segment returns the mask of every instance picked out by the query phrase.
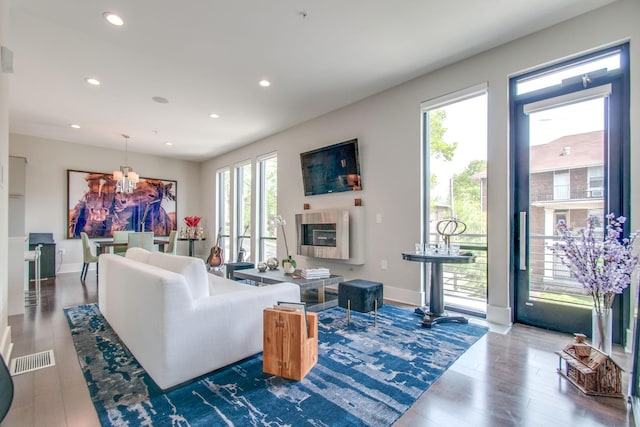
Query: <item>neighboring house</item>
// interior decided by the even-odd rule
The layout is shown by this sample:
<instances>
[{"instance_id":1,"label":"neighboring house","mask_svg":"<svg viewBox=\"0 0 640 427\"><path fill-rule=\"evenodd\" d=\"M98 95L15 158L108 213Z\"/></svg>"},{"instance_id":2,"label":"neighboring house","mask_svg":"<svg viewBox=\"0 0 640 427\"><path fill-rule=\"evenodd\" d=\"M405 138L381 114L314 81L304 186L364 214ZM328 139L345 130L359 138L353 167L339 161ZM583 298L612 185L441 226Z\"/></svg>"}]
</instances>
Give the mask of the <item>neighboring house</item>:
<instances>
[{"instance_id":1,"label":"neighboring house","mask_svg":"<svg viewBox=\"0 0 640 427\"><path fill-rule=\"evenodd\" d=\"M548 279L569 278L568 270L544 247L556 233L556 224L563 219L571 229L578 230L586 226L586 219L590 216L597 218L604 218L604 167L603 130L584 133L565 136L544 144L537 145L530 147L530 174L529 187L530 191L529 226L529 263L531 271L532 289L549 287ZM487 171L474 174L474 178L480 181L482 194L481 202L483 211L487 209L486 201L487 187Z\"/></svg>"},{"instance_id":2,"label":"neighboring house","mask_svg":"<svg viewBox=\"0 0 640 427\"><path fill-rule=\"evenodd\" d=\"M586 219L591 216L595 218L603 218L604 170L603 130L565 136L545 144L532 146L530 150L530 177L529 246L532 289L536 289L535 282L539 279L549 286L548 280L555 278L569 278L568 272L545 246L552 242L551 236L557 235L556 226L560 220L565 221L569 228L578 230L586 226Z\"/></svg>"}]
</instances>

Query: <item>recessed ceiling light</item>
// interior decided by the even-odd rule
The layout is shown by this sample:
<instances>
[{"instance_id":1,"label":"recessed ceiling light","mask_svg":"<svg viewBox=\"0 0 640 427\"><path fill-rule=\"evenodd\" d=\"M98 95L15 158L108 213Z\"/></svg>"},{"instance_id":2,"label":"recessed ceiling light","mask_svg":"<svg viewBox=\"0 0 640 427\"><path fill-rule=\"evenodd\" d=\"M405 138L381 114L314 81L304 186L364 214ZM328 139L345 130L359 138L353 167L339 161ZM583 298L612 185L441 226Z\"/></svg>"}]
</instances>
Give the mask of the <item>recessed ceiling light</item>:
<instances>
[{"instance_id":1,"label":"recessed ceiling light","mask_svg":"<svg viewBox=\"0 0 640 427\"><path fill-rule=\"evenodd\" d=\"M210 113L209 116L211 118L212 118L216 119L220 117L218 114L214 113Z\"/></svg>"},{"instance_id":2,"label":"recessed ceiling light","mask_svg":"<svg viewBox=\"0 0 640 427\"><path fill-rule=\"evenodd\" d=\"M84 79L86 80L86 82L91 85L98 86L102 83L97 79L92 77L88 77Z\"/></svg>"},{"instance_id":3,"label":"recessed ceiling light","mask_svg":"<svg viewBox=\"0 0 640 427\"><path fill-rule=\"evenodd\" d=\"M115 26L123 26L124 22L122 18L117 14L113 12L104 12L103 15L104 19L108 21L111 24Z\"/></svg>"},{"instance_id":4,"label":"recessed ceiling light","mask_svg":"<svg viewBox=\"0 0 640 427\"><path fill-rule=\"evenodd\" d=\"M152 100L158 103L165 104L169 103L169 100L166 98L159 96L155 96L151 98L153 99Z\"/></svg>"},{"instance_id":5,"label":"recessed ceiling light","mask_svg":"<svg viewBox=\"0 0 640 427\"><path fill-rule=\"evenodd\" d=\"M259 85L263 87L269 87L271 84L272 83L268 80L264 79L259 81Z\"/></svg>"},{"instance_id":6,"label":"recessed ceiling light","mask_svg":"<svg viewBox=\"0 0 640 427\"><path fill-rule=\"evenodd\" d=\"M173 144L172 142L167 142L169 141L165 142L165 145L170 146L174 145Z\"/></svg>"},{"instance_id":7,"label":"recessed ceiling light","mask_svg":"<svg viewBox=\"0 0 640 427\"><path fill-rule=\"evenodd\" d=\"M70 127L76 129L80 129L80 125L76 124L71 124Z\"/></svg>"}]
</instances>

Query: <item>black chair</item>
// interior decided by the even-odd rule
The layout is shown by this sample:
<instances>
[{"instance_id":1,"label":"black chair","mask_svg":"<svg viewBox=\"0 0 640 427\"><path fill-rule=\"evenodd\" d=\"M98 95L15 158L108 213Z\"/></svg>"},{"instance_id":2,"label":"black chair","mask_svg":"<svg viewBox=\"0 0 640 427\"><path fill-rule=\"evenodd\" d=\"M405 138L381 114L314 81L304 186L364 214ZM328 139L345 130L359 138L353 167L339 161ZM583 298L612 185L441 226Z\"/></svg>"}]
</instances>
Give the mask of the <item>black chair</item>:
<instances>
[{"instance_id":1,"label":"black chair","mask_svg":"<svg viewBox=\"0 0 640 427\"><path fill-rule=\"evenodd\" d=\"M2 422L8 412L13 400L14 392L14 385L8 368L2 356L0 356L0 360L2 360L0 368L0 423Z\"/></svg>"}]
</instances>

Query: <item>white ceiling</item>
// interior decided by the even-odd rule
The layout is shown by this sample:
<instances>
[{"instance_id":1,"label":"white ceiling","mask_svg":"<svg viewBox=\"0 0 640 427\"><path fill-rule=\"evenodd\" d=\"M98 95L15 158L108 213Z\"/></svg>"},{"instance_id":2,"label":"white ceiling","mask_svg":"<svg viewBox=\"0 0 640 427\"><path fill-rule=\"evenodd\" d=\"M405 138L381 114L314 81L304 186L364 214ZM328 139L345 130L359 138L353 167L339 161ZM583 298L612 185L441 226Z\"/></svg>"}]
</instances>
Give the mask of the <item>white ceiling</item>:
<instances>
[{"instance_id":1,"label":"white ceiling","mask_svg":"<svg viewBox=\"0 0 640 427\"><path fill-rule=\"evenodd\" d=\"M14 73L9 76L10 110L10 132L91 145L124 149L123 133L130 135L129 151L201 161L257 140L379 92L443 66L604 5L613 0L189 0L181 2L173 0L10 0L9 31L6 45L14 52ZM123 27L113 27L101 17L104 11L118 12L126 21ZM84 79L92 75L103 81L100 87L89 86ZM268 89L257 85L262 77L273 82ZM152 100L155 95L169 99L165 105ZM207 117L212 111L220 115L217 120ZM75 122L81 129L69 128Z\"/></svg>"}]
</instances>

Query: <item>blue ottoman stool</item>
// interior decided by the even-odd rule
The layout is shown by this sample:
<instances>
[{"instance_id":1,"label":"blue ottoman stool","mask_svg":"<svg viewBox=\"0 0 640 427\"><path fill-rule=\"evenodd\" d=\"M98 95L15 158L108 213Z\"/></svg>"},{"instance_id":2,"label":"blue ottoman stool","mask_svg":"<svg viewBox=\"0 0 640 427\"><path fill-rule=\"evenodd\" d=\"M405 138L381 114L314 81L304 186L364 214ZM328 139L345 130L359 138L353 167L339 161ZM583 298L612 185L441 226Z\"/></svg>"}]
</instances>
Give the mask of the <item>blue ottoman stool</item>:
<instances>
[{"instance_id":1,"label":"blue ottoman stool","mask_svg":"<svg viewBox=\"0 0 640 427\"><path fill-rule=\"evenodd\" d=\"M338 305L343 308L347 308L347 325L350 321L350 311L352 310L364 313L374 311L374 326L377 326L377 309L383 306L383 285L382 283L359 279L355 279L339 283L338 294Z\"/></svg>"}]
</instances>

